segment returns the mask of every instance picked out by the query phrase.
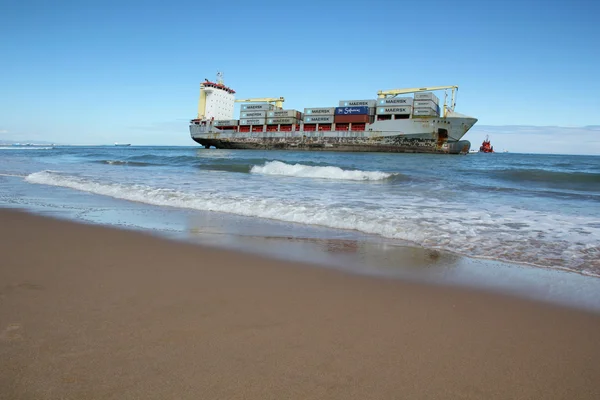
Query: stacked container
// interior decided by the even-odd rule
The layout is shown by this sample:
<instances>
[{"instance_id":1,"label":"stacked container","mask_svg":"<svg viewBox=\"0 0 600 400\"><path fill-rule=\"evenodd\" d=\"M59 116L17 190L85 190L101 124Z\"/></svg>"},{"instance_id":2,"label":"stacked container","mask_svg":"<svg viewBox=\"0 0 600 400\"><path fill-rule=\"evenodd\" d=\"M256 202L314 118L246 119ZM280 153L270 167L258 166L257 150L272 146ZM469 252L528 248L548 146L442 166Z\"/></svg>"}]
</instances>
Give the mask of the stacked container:
<instances>
[{"instance_id":1,"label":"stacked container","mask_svg":"<svg viewBox=\"0 0 600 400\"><path fill-rule=\"evenodd\" d=\"M320 107L316 108L305 108L303 116L304 128L305 131L330 130L334 121L335 107Z\"/></svg>"},{"instance_id":2,"label":"stacked container","mask_svg":"<svg viewBox=\"0 0 600 400\"><path fill-rule=\"evenodd\" d=\"M372 115L371 116L375 115L375 109L377 101L378 100L343 100L339 101L339 107L368 107L369 109L368 115Z\"/></svg>"},{"instance_id":3,"label":"stacked container","mask_svg":"<svg viewBox=\"0 0 600 400\"><path fill-rule=\"evenodd\" d=\"M377 100L377 105L378 107L385 106L413 106L413 98L411 97L392 97L390 98L381 98Z\"/></svg>"},{"instance_id":4,"label":"stacked container","mask_svg":"<svg viewBox=\"0 0 600 400\"><path fill-rule=\"evenodd\" d=\"M215 120L213 124L216 127L230 127L237 126L238 124L238 120Z\"/></svg>"},{"instance_id":5,"label":"stacked container","mask_svg":"<svg viewBox=\"0 0 600 400\"><path fill-rule=\"evenodd\" d=\"M372 122L375 111L376 100L343 100L339 102L340 106L335 108L335 116L334 120L335 124L335 129L339 131L358 130L365 130L366 124Z\"/></svg>"},{"instance_id":6,"label":"stacked container","mask_svg":"<svg viewBox=\"0 0 600 400\"><path fill-rule=\"evenodd\" d=\"M391 98L389 99L380 99L378 102L378 106L376 112L377 116L377 120L406 119L410 118L413 108L413 98Z\"/></svg>"},{"instance_id":7,"label":"stacked container","mask_svg":"<svg viewBox=\"0 0 600 400\"><path fill-rule=\"evenodd\" d=\"M240 108L240 125L265 125L267 112L273 110L274 106L272 104L264 103L259 103L255 104L249 103L251 104L242 104Z\"/></svg>"},{"instance_id":8,"label":"stacked container","mask_svg":"<svg viewBox=\"0 0 600 400\"><path fill-rule=\"evenodd\" d=\"M335 107L322 107L318 108L304 108L303 120L305 124L326 123L330 124L334 122Z\"/></svg>"},{"instance_id":9,"label":"stacked container","mask_svg":"<svg viewBox=\"0 0 600 400\"><path fill-rule=\"evenodd\" d=\"M414 94L413 112L413 116L424 116L422 117L432 116L436 117L439 116L439 100L435 94L431 92L420 92Z\"/></svg>"},{"instance_id":10,"label":"stacked container","mask_svg":"<svg viewBox=\"0 0 600 400\"><path fill-rule=\"evenodd\" d=\"M364 124L369 122L370 112L370 106L345 106L343 107L335 107L335 116L334 121L336 124L345 123L362 123Z\"/></svg>"},{"instance_id":11,"label":"stacked container","mask_svg":"<svg viewBox=\"0 0 600 400\"><path fill-rule=\"evenodd\" d=\"M266 125L294 125L298 123L301 118L301 113L296 110L275 110L266 112Z\"/></svg>"}]
</instances>

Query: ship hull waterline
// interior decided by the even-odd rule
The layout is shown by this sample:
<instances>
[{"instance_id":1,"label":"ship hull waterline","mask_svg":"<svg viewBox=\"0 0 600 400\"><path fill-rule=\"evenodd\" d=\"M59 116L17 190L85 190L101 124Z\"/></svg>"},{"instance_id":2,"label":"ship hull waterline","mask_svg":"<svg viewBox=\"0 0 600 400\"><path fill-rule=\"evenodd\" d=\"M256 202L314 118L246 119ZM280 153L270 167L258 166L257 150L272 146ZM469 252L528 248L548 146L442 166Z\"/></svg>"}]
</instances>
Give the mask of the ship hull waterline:
<instances>
[{"instance_id":1,"label":"ship hull waterline","mask_svg":"<svg viewBox=\"0 0 600 400\"><path fill-rule=\"evenodd\" d=\"M265 138L259 141L241 141L201 138L192 137L193 140L206 148L213 147L217 149L271 150L314 151L360 152L414 153L460 154L468 153L471 145L469 141L465 140L461 140L456 142L446 142L440 145L434 140L422 140L416 139L410 140L405 140L405 142L414 141L414 144L395 145L393 144L369 144L362 142L336 142L332 143L328 141L302 141L296 142L280 141L279 139Z\"/></svg>"}]
</instances>

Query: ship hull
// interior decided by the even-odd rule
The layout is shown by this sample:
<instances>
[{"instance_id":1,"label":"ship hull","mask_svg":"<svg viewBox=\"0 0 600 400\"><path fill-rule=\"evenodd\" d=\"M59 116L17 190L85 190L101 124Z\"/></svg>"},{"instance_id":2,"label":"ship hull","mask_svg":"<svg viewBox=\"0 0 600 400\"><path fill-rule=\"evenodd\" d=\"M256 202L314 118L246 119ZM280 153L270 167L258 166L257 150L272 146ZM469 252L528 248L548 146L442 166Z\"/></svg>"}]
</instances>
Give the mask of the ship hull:
<instances>
[{"instance_id":1,"label":"ship hull","mask_svg":"<svg viewBox=\"0 0 600 400\"><path fill-rule=\"evenodd\" d=\"M415 153L460 154L464 154L468 153L471 145L469 141L463 140L452 142L447 142L439 146L435 140L407 139L405 137L401 144L382 144L344 141L296 142L265 139L253 142L202 138L191 138L197 143L207 148L212 147L219 149L271 150L316 151L359 152Z\"/></svg>"},{"instance_id":2,"label":"ship hull","mask_svg":"<svg viewBox=\"0 0 600 400\"><path fill-rule=\"evenodd\" d=\"M284 150L307 151L372 152L415 153L462 154L469 153L471 142L461 139L477 120L454 112L451 116L425 119L412 119L388 121L378 121L368 125L366 130L356 131L267 131L267 127L259 127L259 132L241 132L233 130L223 130L208 124L190 124L190 133L193 140L203 146L222 149Z\"/></svg>"}]
</instances>

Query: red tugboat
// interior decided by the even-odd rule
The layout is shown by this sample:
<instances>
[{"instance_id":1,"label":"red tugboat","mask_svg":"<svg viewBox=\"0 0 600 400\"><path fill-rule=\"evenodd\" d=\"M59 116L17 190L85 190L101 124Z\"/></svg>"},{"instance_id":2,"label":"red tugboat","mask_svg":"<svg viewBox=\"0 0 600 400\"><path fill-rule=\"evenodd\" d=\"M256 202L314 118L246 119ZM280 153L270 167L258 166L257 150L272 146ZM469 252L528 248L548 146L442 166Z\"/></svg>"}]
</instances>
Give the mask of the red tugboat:
<instances>
[{"instance_id":1,"label":"red tugboat","mask_svg":"<svg viewBox=\"0 0 600 400\"><path fill-rule=\"evenodd\" d=\"M489 135L486 135L486 137L481 146L480 147L479 152L488 153L492 153L494 152L493 145L492 147L489 139Z\"/></svg>"}]
</instances>

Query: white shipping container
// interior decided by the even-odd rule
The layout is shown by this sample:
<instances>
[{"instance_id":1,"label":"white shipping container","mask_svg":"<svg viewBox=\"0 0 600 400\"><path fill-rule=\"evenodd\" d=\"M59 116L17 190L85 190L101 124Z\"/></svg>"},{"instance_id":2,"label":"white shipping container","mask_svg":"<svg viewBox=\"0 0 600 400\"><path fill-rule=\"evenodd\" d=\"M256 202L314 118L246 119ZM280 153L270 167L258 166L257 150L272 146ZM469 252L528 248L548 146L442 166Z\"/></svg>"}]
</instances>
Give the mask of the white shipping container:
<instances>
[{"instance_id":1,"label":"white shipping container","mask_svg":"<svg viewBox=\"0 0 600 400\"><path fill-rule=\"evenodd\" d=\"M304 114L305 116L316 115L334 115L335 111L335 107L330 107L328 108L305 108L304 110Z\"/></svg>"},{"instance_id":2,"label":"white shipping container","mask_svg":"<svg viewBox=\"0 0 600 400\"><path fill-rule=\"evenodd\" d=\"M332 115L305 115L304 118L304 123L310 124L321 123L333 123L334 121L334 116Z\"/></svg>"},{"instance_id":3,"label":"white shipping container","mask_svg":"<svg viewBox=\"0 0 600 400\"><path fill-rule=\"evenodd\" d=\"M270 117L283 118L296 118L298 114L298 111L294 110L276 110L274 111L268 111L267 113L267 117L272 118Z\"/></svg>"},{"instance_id":4,"label":"white shipping container","mask_svg":"<svg viewBox=\"0 0 600 400\"><path fill-rule=\"evenodd\" d=\"M366 106L372 108L376 107L376 100L341 100L339 103L340 108L341 107L356 106Z\"/></svg>"},{"instance_id":5,"label":"white shipping container","mask_svg":"<svg viewBox=\"0 0 600 400\"><path fill-rule=\"evenodd\" d=\"M414 107L417 108L428 108L435 109L437 108L437 104L432 100L417 100L415 101L414 102Z\"/></svg>"},{"instance_id":6,"label":"white shipping container","mask_svg":"<svg viewBox=\"0 0 600 400\"><path fill-rule=\"evenodd\" d=\"M265 125L265 118L256 118L252 119L244 119L240 120L240 125Z\"/></svg>"},{"instance_id":7,"label":"white shipping container","mask_svg":"<svg viewBox=\"0 0 600 400\"><path fill-rule=\"evenodd\" d=\"M399 106L412 106L413 104L413 98L411 97L397 97L393 98L385 98L379 99L377 103L379 107L380 106L382 105Z\"/></svg>"},{"instance_id":8,"label":"white shipping container","mask_svg":"<svg viewBox=\"0 0 600 400\"><path fill-rule=\"evenodd\" d=\"M411 114L412 108L411 106L400 106L402 107L394 106L383 107L379 106L381 107L377 107L377 114L380 115L404 115Z\"/></svg>"},{"instance_id":9,"label":"white shipping container","mask_svg":"<svg viewBox=\"0 0 600 400\"><path fill-rule=\"evenodd\" d=\"M437 96L434 93L430 92L416 92L414 96L414 100L433 100L435 104L439 104L439 100Z\"/></svg>"},{"instance_id":10,"label":"white shipping container","mask_svg":"<svg viewBox=\"0 0 600 400\"><path fill-rule=\"evenodd\" d=\"M238 120L215 120L213 124L215 126L237 126L238 124Z\"/></svg>"},{"instance_id":11,"label":"white shipping container","mask_svg":"<svg viewBox=\"0 0 600 400\"><path fill-rule=\"evenodd\" d=\"M431 109L427 108L422 108L424 109L414 109L413 114L413 115L418 116L439 116L439 115L436 110Z\"/></svg>"},{"instance_id":12,"label":"white shipping container","mask_svg":"<svg viewBox=\"0 0 600 400\"><path fill-rule=\"evenodd\" d=\"M266 116L267 111L242 111L240 114L240 119L257 118L265 118Z\"/></svg>"},{"instance_id":13,"label":"white shipping container","mask_svg":"<svg viewBox=\"0 0 600 400\"><path fill-rule=\"evenodd\" d=\"M243 111L269 111L274 109L274 105L265 103L260 103L258 104L242 104L240 110Z\"/></svg>"},{"instance_id":14,"label":"white shipping container","mask_svg":"<svg viewBox=\"0 0 600 400\"><path fill-rule=\"evenodd\" d=\"M288 124L296 124L298 120L295 118L291 118L287 117L289 118L268 118L267 120L267 124L269 125Z\"/></svg>"}]
</instances>

